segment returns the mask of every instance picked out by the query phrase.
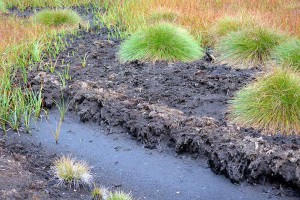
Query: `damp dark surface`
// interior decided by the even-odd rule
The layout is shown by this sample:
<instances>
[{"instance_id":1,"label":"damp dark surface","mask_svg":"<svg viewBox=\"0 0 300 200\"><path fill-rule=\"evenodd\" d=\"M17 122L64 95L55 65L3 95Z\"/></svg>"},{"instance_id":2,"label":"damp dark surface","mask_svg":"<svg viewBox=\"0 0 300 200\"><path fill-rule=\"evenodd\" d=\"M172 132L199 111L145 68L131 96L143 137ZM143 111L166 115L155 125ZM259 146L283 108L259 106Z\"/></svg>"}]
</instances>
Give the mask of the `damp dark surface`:
<instances>
[{"instance_id":1,"label":"damp dark surface","mask_svg":"<svg viewBox=\"0 0 300 200\"><path fill-rule=\"evenodd\" d=\"M215 173L225 175L234 183L245 181L263 184L268 183L282 184L297 188L300 188L300 136L287 135L267 136L261 131L232 124L227 118L229 107L229 101L237 91L265 72L258 69L237 69L229 66L212 63L207 58L191 63L171 63L161 62L151 63L138 61L126 63L120 63L117 56L119 46L121 41L109 38L109 29L98 27L94 27L86 31L85 29L68 38L69 46L59 55L58 64L56 70L63 74L67 68L73 80L67 82L66 88L62 88L59 77L45 69L39 68L29 74L30 85L38 91L43 83L44 105L50 108L54 106L54 99L60 99L63 91L64 99L71 100L70 111L78 114L82 122L88 122L105 123L112 127L122 128L146 148L159 148L162 144L166 144L178 153L189 153L196 157L206 158L210 167ZM87 56L86 67L82 66L81 58Z\"/></svg>"},{"instance_id":2,"label":"damp dark surface","mask_svg":"<svg viewBox=\"0 0 300 200\"><path fill-rule=\"evenodd\" d=\"M131 192L136 199L144 199L155 200L155 199L166 200L225 199L283 199L275 195L281 195L279 190L269 185L261 186L254 186L243 183L240 185L233 184L223 176L215 175L203 161L193 159L188 155L177 155L168 148L161 147L160 149L152 150L143 148L133 140L126 133L122 134L109 133L109 129L93 124L79 122L78 118L69 116L65 120L62 126L58 144L55 143L51 130L56 128L56 124L59 119L57 115L52 113L48 120L44 119L36 124L32 132L32 136L26 135L19 136L15 134L11 134L9 140L10 146L17 144L22 144L30 149L30 146L39 146L46 152L40 151L46 160L48 155L72 155L77 158L84 160L94 167L92 169L96 181L100 184L115 190L121 189L127 192ZM284 199L297 199L285 197Z\"/></svg>"},{"instance_id":3,"label":"damp dark surface","mask_svg":"<svg viewBox=\"0 0 300 200\"><path fill-rule=\"evenodd\" d=\"M111 131L118 134L118 139L110 141L125 140L131 144L136 144L126 137L134 138L139 144L135 148L147 148L156 150L144 150L154 157L158 156L157 160L170 156L167 152L174 151L169 159L176 153L180 157L195 158L197 166L200 161L199 171L203 165L207 173L213 172L224 176L217 176L220 180L229 182L223 177L228 177L232 183L243 183L258 184L262 185L272 183L272 189L259 190L268 194L262 198L278 196L300 196L296 191L300 186L300 136L266 136L259 130L231 124L227 117L229 106L229 100L233 97L234 93L253 80L263 72L257 69L236 69L229 66L213 63L207 58L191 63L171 63L161 62L151 63L138 61L127 63L120 63L117 56L120 40L109 37L109 30L96 26L88 30L84 29L79 30L78 34L68 37L68 47L61 52L58 58L57 72L64 73L68 66L72 80L67 82L67 86L63 88L57 75L42 67L30 72L28 84L38 91L43 83L44 106L50 108L54 106L54 100L59 100L63 91L65 100L71 100L70 109L73 113L77 113L81 122L109 125ZM79 150L85 151L83 147L72 149L72 141L62 137L62 145L64 140L70 142L70 147L62 146L47 146L51 144L50 140L43 145L51 152L56 151L72 153L77 155ZM153 193L153 187L149 190L145 189L144 193L132 188L142 187L132 182L138 182L138 178L127 185L118 183L106 182L115 188L122 185L124 189L131 190L139 197ZM75 138L83 137L77 132L83 124L75 125L76 120L72 119L76 132L65 133ZM156 177L154 172L149 176L141 174L141 179L148 177L150 181L146 183L152 186L158 182L150 177ZM123 152L122 157L130 156L133 151L127 149L122 151L119 147L115 147L117 152ZM121 175L125 173L116 170L120 161L115 161L114 165L109 162L110 166ZM106 171L114 182L122 181L112 173ZM207 192L222 189L221 185L215 185L210 190L206 187ZM87 65L83 68L81 59L87 56ZM169 167L164 176L172 173L175 167ZM106 137L107 131L99 132L98 137ZM23 14L26 18L33 13L30 9ZM37 66L49 65L49 60L45 60ZM98 165L96 156L92 156L91 162ZM177 198L182 192L178 190L172 197ZM94 146L104 145L99 140ZM252 190L248 185L241 188ZM95 125L95 130L104 127ZM52 132L43 128L41 132ZM170 186L173 192L178 189ZM168 168L163 163L161 168ZM154 195L165 195L161 192ZM108 180L102 175L103 180ZM129 167L123 169L128 171ZM183 179L178 178L177 182Z\"/></svg>"}]
</instances>

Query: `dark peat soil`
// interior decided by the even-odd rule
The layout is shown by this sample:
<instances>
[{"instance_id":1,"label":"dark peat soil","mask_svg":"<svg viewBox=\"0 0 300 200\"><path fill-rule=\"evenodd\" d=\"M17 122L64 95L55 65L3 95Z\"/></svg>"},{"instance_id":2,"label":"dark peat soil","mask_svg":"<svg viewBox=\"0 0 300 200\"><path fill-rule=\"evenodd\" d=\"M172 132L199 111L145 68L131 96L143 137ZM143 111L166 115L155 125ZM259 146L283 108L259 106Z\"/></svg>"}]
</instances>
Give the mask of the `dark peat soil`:
<instances>
[{"instance_id":1,"label":"dark peat soil","mask_svg":"<svg viewBox=\"0 0 300 200\"><path fill-rule=\"evenodd\" d=\"M1 139L0 142L0 197L1 200L23 200L27 199L34 200L50 199L54 200L59 199L65 200L72 199L90 199L90 190L82 188L76 191L69 187L57 185L58 181L54 178L54 174L52 171L53 162L56 157L56 154L48 153L40 146L13 141L6 141Z\"/></svg>"},{"instance_id":2,"label":"dark peat soil","mask_svg":"<svg viewBox=\"0 0 300 200\"><path fill-rule=\"evenodd\" d=\"M160 148L163 143L175 149L177 153L190 153L196 157L206 158L211 169L218 174L224 174L233 182L237 183L245 180L251 183L275 182L284 184L300 189L300 138L296 136L286 136L282 135L272 136L263 135L261 131L246 127L240 127L230 123L227 118L229 101L237 90L253 80L263 72L257 69L235 69L228 66L211 63L205 59L191 63L170 63L162 62L150 63L137 61L128 63L119 63L117 53L120 42L119 40L108 39L108 29L96 27L88 31L82 30L78 33L79 37L73 36L69 38L69 45L59 56L57 69L62 73L69 65L72 79L63 90L65 99L72 100L69 108L80 116L81 121L94 121L124 128L147 148ZM52 107L54 103L53 99L59 99L61 95L60 91L62 87L58 76L42 70L37 70L30 74L30 85L38 90L42 82L44 87L44 103L46 107ZM86 55L88 59L86 67L82 68L81 59Z\"/></svg>"}]
</instances>

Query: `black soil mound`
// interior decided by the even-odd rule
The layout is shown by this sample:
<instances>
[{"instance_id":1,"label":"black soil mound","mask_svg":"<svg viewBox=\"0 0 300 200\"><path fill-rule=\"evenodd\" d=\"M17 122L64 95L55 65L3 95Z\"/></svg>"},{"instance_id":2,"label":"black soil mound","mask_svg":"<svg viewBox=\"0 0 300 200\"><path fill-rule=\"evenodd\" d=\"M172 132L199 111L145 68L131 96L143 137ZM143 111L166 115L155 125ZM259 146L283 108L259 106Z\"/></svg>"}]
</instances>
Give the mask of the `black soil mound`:
<instances>
[{"instance_id":1,"label":"black soil mound","mask_svg":"<svg viewBox=\"0 0 300 200\"><path fill-rule=\"evenodd\" d=\"M226 66L212 64L205 60L187 64L181 63L166 63L162 62L152 63L133 62L122 64L117 60L117 52L120 42L116 40L108 40L108 30L103 28L79 32L80 37L72 37L69 41L70 45L59 57L58 64L63 62L64 66L58 66L63 73L64 68L69 64L72 79L64 90L72 100L71 109L78 113L82 121L106 122L112 126L120 126L126 128L131 135L143 143L146 147L155 148L163 142L167 142L169 146L174 147L178 153L187 152L206 157L212 170L219 174L224 174L234 182L246 180L250 182L279 181L300 188L300 138L295 136L264 136L258 131L229 124L226 115L228 108L228 101L238 89L250 82L261 72L255 69L247 70L234 69ZM46 72L32 72L31 77L31 85L38 89L41 83L44 82L44 96L45 104L48 108L54 105L53 98L59 98L61 86L57 75ZM86 68L82 67L81 58L88 56Z\"/></svg>"}]
</instances>

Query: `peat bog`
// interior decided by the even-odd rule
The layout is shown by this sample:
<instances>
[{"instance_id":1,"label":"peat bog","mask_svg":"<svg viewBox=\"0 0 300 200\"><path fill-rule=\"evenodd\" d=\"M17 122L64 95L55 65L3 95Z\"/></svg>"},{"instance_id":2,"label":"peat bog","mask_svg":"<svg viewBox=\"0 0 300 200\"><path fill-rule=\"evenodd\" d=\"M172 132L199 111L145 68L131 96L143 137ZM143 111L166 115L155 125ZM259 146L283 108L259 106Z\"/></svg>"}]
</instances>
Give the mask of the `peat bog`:
<instances>
[{"instance_id":1,"label":"peat bog","mask_svg":"<svg viewBox=\"0 0 300 200\"><path fill-rule=\"evenodd\" d=\"M81 122L94 122L117 138L121 134L128 134L140 144L140 148L158 149L159 151L176 153L176 155L186 155L190 158L207 162L208 167L217 174L225 175L234 183L267 185L277 191L270 193L269 198L290 197L299 198L300 178L299 168L300 154L300 140L299 136L277 134L273 136L266 135L263 130L241 127L230 123L228 119L228 112L229 101L239 89L252 82L266 71L258 68L238 69L224 64L214 63L209 55L214 54L213 50L207 50L207 54L203 59L189 63L160 61L154 62L135 61L123 63L118 60L118 51L122 40L111 37L111 31L104 26L92 26L88 28L80 27L77 34L67 36L66 40L68 45L59 55L56 60L55 73L42 69L43 64L54 60L45 59L34 68L28 75L28 85L38 92L43 84L43 104L45 108L55 109L56 103L63 97L67 102L69 111L72 116L78 115ZM3 140L0 144L1 160L6 167L5 171L12 172L16 169L21 169L25 180L18 184L19 177L14 173L11 178L1 177L1 181L10 182L7 186L0 188L0 196L9 199L90 199L90 190L82 188L74 193L73 189L66 187L56 187L51 172L52 163L58 155L57 151L52 151L44 147L16 137L10 132L7 141ZM24 12L12 11L23 17L31 16L32 11L28 10ZM62 85L61 73L72 77ZM85 16L84 12L79 8L78 12ZM12 188L20 188L16 192ZM6 194L2 191L12 191Z\"/></svg>"},{"instance_id":2,"label":"peat bog","mask_svg":"<svg viewBox=\"0 0 300 200\"><path fill-rule=\"evenodd\" d=\"M154 63L143 63L138 61L122 64L117 60L116 55L120 41L107 39L107 28L102 28L99 30L81 31L80 38L75 39L65 51L61 53L59 58L70 64L70 69L69 73L72 78L68 83L68 88L65 92L72 100L70 108L78 114L83 122L89 121L104 122L112 126L120 126L124 128L147 148L159 147L161 142L166 143L178 153L190 152L196 157L207 158L209 165L217 174L225 174L234 182L244 181L265 183L263 181L284 181L295 186L299 185L299 179L296 172L297 164L289 161L298 158L300 139L295 136L264 136L258 131L230 125L226 120L228 105L228 101L237 90L246 84L254 80L254 75L263 73L257 69L234 69L227 66L214 64L204 59L190 64L158 62ZM32 73L32 85L38 88L41 80L45 81L44 93L46 105L50 107L54 105L53 98L59 98L59 86L51 83L55 77L42 72ZM76 50L81 57L88 53L89 57L86 67L82 68L79 58L68 57L69 53ZM277 167L279 163L285 163L281 168ZM264 152L273 152L268 155ZM57 83L60 78L56 77Z\"/></svg>"}]
</instances>

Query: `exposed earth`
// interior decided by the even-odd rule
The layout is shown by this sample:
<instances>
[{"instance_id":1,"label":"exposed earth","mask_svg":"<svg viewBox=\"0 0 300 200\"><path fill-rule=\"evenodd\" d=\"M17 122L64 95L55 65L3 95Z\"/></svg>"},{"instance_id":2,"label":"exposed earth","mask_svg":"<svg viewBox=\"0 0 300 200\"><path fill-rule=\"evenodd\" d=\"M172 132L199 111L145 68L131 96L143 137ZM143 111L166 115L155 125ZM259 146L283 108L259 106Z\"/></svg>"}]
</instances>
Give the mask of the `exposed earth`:
<instances>
[{"instance_id":1,"label":"exposed earth","mask_svg":"<svg viewBox=\"0 0 300 200\"><path fill-rule=\"evenodd\" d=\"M134 62L121 64L116 57L119 41L107 40L107 29L93 29L89 32L82 30L79 34L81 38L74 38L69 47L61 53L59 59L64 60L65 65L70 64L69 74L72 78L65 90L72 100L70 109L77 112L83 122L91 120L99 123L104 121L111 126L120 126L127 129L129 133L146 147L151 148L159 147L161 141L166 142L179 153L190 152L197 156L208 158L209 165L217 174L224 174L234 182L246 181L253 182L278 181L287 183L296 187L300 187L300 138L296 136L268 136L262 135L260 131L249 128L239 127L229 123L226 117L228 109L228 101L238 89L253 80L255 75L259 75L260 71L253 69L247 70L235 69L225 66L221 66L202 60L190 64L178 63L166 63L162 62L152 63ZM40 88L41 80L44 84L45 106L50 107L54 105L53 99L60 99L60 91L59 79L55 75L44 72L33 72L31 82L32 87ZM72 55L72 51L78 52L78 55L89 55L86 67L81 66L80 60L68 55Z\"/></svg>"},{"instance_id":2,"label":"exposed earth","mask_svg":"<svg viewBox=\"0 0 300 200\"><path fill-rule=\"evenodd\" d=\"M20 183L33 180L36 183L41 183L38 188L28 187L22 187L15 193L22 195L23 199L31 199L32 192L41 199L83 199L87 200L91 199L88 188L82 188L76 191L66 188L55 187L56 180L53 180L53 175L51 172L52 160L61 155L71 155L76 158L87 162L92 168L92 173L97 184L107 187L111 190L121 190L131 193L135 199L168 200L180 200L184 199L191 200L203 200L207 199L216 200L222 199L227 200L239 199L248 200L255 199L259 200L270 199L281 199L296 200L297 192L280 184L251 185L246 182L239 184L231 184L229 180L222 176L215 175L203 159L196 159L187 154L175 154L174 150L160 145L160 149L153 149L141 148L139 144L134 141L126 131L116 128L114 130L109 126L102 125L100 126L91 122L83 123L79 121L79 117L72 114L67 115L64 121L59 139L59 143L56 144L50 130L54 129L59 119L59 114L51 112L48 119L44 118L33 125L32 135L23 134L21 135L10 133L4 148L13 156L12 160L16 161L19 157L23 157L21 165L24 169L22 174L28 169L36 179L29 178L18 181L18 177L14 177L6 180L7 184L14 180ZM26 197L26 193L31 194ZM16 184L14 187L19 188Z\"/></svg>"},{"instance_id":3,"label":"exposed earth","mask_svg":"<svg viewBox=\"0 0 300 200\"><path fill-rule=\"evenodd\" d=\"M21 143L11 141L7 144L4 140L0 140L0 172L1 170L0 179L0 199L5 200L21 200L30 199L34 200L47 199L61 199L65 200L70 199L88 199L90 195L89 191L83 190L75 191L69 187L57 186L57 180L55 180L51 169L52 164L56 156L55 154L47 153L45 151L41 146L37 145Z\"/></svg>"},{"instance_id":4,"label":"exposed earth","mask_svg":"<svg viewBox=\"0 0 300 200\"><path fill-rule=\"evenodd\" d=\"M145 147L151 149L155 148L159 150L174 149L178 155L187 153L193 158L200 160L207 160L208 166L217 174L223 174L234 183L246 182L252 184L261 184L270 183L276 185L279 191L279 195L299 197L300 179L300 137L283 135L271 136L263 134L261 130L255 130L249 127L240 127L230 123L228 118L229 102L235 92L264 72L258 69L235 69L225 65L211 63L208 57L194 63L169 63L163 62L149 63L137 61L128 63L119 63L117 53L120 41L108 38L108 32L107 28L94 27L87 31L82 29L78 32L78 36L73 35L68 38L69 45L58 57L57 71L63 73L68 66L70 67L69 74L72 78L63 89L58 76L41 67L29 73L30 86L38 91L43 83L44 106L51 109L61 97L63 91L65 100L70 101L70 111L78 114L82 122L97 122L102 126L108 125L112 133L128 133ZM19 147L19 140L9 146L2 144L2 154L13 161L11 168L31 162L26 156L34 155L26 142ZM35 179L44 181L48 184L49 177L44 177L38 172L20 168L25 180ZM19 183L15 178L16 184L21 184L20 191L24 187L30 187L30 191L23 195L31 196L36 194L36 189L31 189L31 185L26 181ZM30 153L25 155L25 159L15 160L14 151L19 155L22 148ZM47 173L52 160L41 158L41 166L45 166ZM82 68L82 60L83 56L87 56L87 65ZM49 193L41 193L41 198L49 198ZM51 189L55 194L60 193L62 189ZM33 146L33 150L45 147ZM49 60L45 60L40 66L49 62ZM83 198L87 191L81 191ZM10 187L4 188L5 192L9 191ZM52 158L51 153L46 155ZM67 190L65 195L70 195Z\"/></svg>"}]
</instances>

